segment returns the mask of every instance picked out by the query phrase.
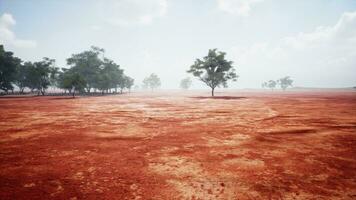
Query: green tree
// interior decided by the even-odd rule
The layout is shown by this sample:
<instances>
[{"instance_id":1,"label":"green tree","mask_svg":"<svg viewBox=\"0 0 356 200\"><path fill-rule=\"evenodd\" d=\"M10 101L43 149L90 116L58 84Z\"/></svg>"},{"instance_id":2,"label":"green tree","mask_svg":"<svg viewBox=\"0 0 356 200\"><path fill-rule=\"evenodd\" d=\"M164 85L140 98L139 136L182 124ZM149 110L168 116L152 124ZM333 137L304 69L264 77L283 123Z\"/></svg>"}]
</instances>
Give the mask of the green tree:
<instances>
[{"instance_id":1,"label":"green tree","mask_svg":"<svg viewBox=\"0 0 356 200\"><path fill-rule=\"evenodd\" d=\"M180 83L180 88L185 89L186 89L186 90L190 88L192 84L192 82L191 78L187 77L187 78L182 79Z\"/></svg>"},{"instance_id":2,"label":"green tree","mask_svg":"<svg viewBox=\"0 0 356 200\"><path fill-rule=\"evenodd\" d=\"M121 67L118 65L113 61L109 59L105 58L104 59L102 69L100 70L99 77L99 87L102 91L104 90L108 91L110 89L115 88L115 93L116 91L116 89L121 82L120 82L123 78L123 70L119 68Z\"/></svg>"},{"instance_id":3,"label":"green tree","mask_svg":"<svg viewBox=\"0 0 356 200\"><path fill-rule=\"evenodd\" d=\"M30 88L32 93L35 89L36 89L39 95L41 93L43 96L45 93L47 88L51 85L50 78L51 71L55 68L54 63L55 65L55 59L43 58L43 60L38 62L33 62L35 63L28 62L24 63L26 70L27 77L25 79L26 87Z\"/></svg>"},{"instance_id":4,"label":"green tree","mask_svg":"<svg viewBox=\"0 0 356 200\"><path fill-rule=\"evenodd\" d=\"M74 99L75 97L75 93L84 91L84 89L86 85L86 83L83 77L79 74L72 71L73 70L64 69L64 72L60 73L58 77L58 84L60 88L64 89L69 91L70 94L71 92Z\"/></svg>"},{"instance_id":5,"label":"green tree","mask_svg":"<svg viewBox=\"0 0 356 200\"><path fill-rule=\"evenodd\" d=\"M12 84L13 84L16 78L16 70L21 63L21 60L18 58L13 56L13 53L5 50L3 45L0 45L0 89L5 91L7 94L8 90L12 90L14 89Z\"/></svg>"},{"instance_id":6,"label":"green tree","mask_svg":"<svg viewBox=\"0 0 356 200\"><path fill-rule=\"evenodd\" d=\"M279 84L283 91L285 91L288 87L292 86L293 82L293 80L288 76L281 78L276 82Z\"/></svg>"},{"instance_id":7,"label":"green tree","mask_svg":"<svg viewBox=\"0 0 356 200\"><path fill-rule=\"evenodd\" d=\"M59 71L58 80L58 88L60 88L64 90L66 94L67 89L69 93L71 93L72 85L70 83L70 78L69 76L71 72L68 72L69 69L65 68L62 68L60 72Z\"/></svg>"},{"instance_id":8,"label":"green tree","mask_svg":"<svg viewBox=\"0 0 356 200\"><path fill-rule=\"evenodd\" d=\"M146 77L143 81L143 87L146 88L150 88L151 90L152 91L157 88L161 86L161 82L159 77L155 74L153 73L148 77Z\"/></svg>"},{"instance_id":9,"label":"green tree","mask_svg":"<svg viewBox=\"0 0 356 200\"><path fill-rule=\"evenodd\" d=\"M131 92L131 89L134 84L134 79L128 76L126 76L124 77L125 81L125 87L129 90L127 91Z\"/></svg>"},{"instance_id":10,"label":"green tree","mask_svg":"<svg viewBox=\"0 0 356 200\"><path fill-rule=\"evenodd\" d=\"M51 67L50 70L50 77L49 75L50 85L53 87L58 87L59 76L60 70L58 67Z\"/></svg>"},{"instance_id":11,"label":"green tree","mask_svg":"<svg viewBox=\"0 0 356 200\"><path fill-rule=\"evenodd\" d=\"M25 62L24 65L26 69L27 73L27 76L25 81L26 85L31 91L32 92L37 88L38 84L38 74L35 64L31 62Z\"/></svg>"},{"instance_id":12,"label":"green tree","mask_svg":"<svg viewBox=\"0 0 356 200\"><path fill-rule=\"evenodd\" d=\"M222 52L217 52L217 49L210 49L207 56L202 59L197 59L187 72L191 73L201 81L211 88L211 95L214 96L214 92L215 88L220 86L227 87L227 80L237 81L238 76L235 72L235 70L232 65L234 63L231 61L227 61L225 58L226 53Z\"/></svg>"},{"instance_id":13,"label":"green tree","mask_svg":"<svg viewBox=\"0 0 356 200\"><path fill-rule=\"evenodd\" d=\"M91 92L89 91L96 86L103 86L103 83L101 82L104 77L103 76L99 77L100 69L100 68L103 64L103 62L100 58L100 56L104 53L104 49L99 48L92 45L91 49L77 54L73 54L70 58L67 59L67 64L73 68L73 73L77 73L81 75L84 79L86 83L85 87L87 92Z\"/></svg>"},{"instance_id":14,"label":"green tree","mask_svg":"<svg viewBox=\"0 0 356 200\"><path fill-rule=\"evenodd\" d=\"M24 63L17 66L16 75L15 83L18 87L21 93L23 94L24 90L27 86L27 82L29 77L28 78L29 74L28 63Z\"/></svg>"},{"instance_id":15,"label":"green tree","mask_svg":"<svg viewBox=\"0 0 356 200\"><path fill-rule=\"evenodd\" d=\"M132 79L132 78L125 75L124 75L119 79L119 83L118 85L120 89L120 93L123 93L123 90L126 88L130 91L134 83L134 79Z\"/></svg>"},{"instance_id":16,"label":"green tree","mask_svg":"<svg viewBox=\"0 0 356 200\"><path fill-rule=\"evenodd\" d=\"M43 58L43 60L39 62L35 62L34 64L35 66L36 84L35 84L37 88L36 89L43 95L45 94L46 90L51 83L50 82L50 77L51 69L54 67L55 59Z\"/></svg>"}]
</instances>

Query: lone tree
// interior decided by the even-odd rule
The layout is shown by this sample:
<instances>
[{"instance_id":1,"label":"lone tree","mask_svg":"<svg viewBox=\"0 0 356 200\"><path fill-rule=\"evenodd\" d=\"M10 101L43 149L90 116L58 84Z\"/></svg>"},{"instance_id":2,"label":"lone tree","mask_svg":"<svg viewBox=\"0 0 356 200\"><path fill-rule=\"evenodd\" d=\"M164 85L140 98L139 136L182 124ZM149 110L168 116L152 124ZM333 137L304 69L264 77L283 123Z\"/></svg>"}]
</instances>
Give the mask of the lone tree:
<instances>
[{"instance_id":1,"label":"lone tree","mask_svg":"<svg viewBox=\"0 0 356 200\"><path fill-rule=\"evenodd\" d=\"M192 82L191 78L187 77L187 78L182 79L180 83L180 87L183 89L187 89L186 90L190 88L192 84Z\"/></svg>"},{"instance_id":2,"label":"lone tree","mask_svg":"<svg viewBox=\"0 0 356 200\"><path fill-rule=\"evenodd\" d=\"M216 50L218 49L210 49L207 56L202 59L197 59L187 72L192 74L197 77L208 86L211 88L211 95L214 96L214 92L215 88L220 86L227 87L227 80L237 81L238 76L235 72L235 70L232 65L234 63L231 61L227 61L225 58L226 53L222 52Z\"/></svg>"},{"instance_id":3,"label":"lone tree","mask_svg":"<svg viewBox=\"0 0 356 200\"><path fill-rule=\"evenodd\" d=\"M150 88L152 92L153 90L153 89L157 88L161 86L161 82L159 77L155 74L153 73L148 77L146 77L143 81L143 87L146 88Z\"/></svg>"},{"instance_id":4,"label":"lone tree","mask_svg":"<svg viewBox=\"0 0 356 200\"><path fill-rule=\"evenodd\" d=\"M281 78L276 82L279 84L283 91L284 91L290 86L292 86L293 82L293 80L288 76Z\"/></svg>"}]
</instances>

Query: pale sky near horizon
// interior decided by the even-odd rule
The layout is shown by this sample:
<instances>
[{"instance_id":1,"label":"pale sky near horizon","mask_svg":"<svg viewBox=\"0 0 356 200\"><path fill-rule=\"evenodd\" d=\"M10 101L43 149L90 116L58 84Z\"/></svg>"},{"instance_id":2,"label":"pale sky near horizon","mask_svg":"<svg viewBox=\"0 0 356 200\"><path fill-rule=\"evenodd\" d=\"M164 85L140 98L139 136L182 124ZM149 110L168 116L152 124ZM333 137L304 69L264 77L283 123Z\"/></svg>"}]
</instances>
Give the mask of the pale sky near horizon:
<instances>
[{"instance_id":1,"label":"pale sky near horizon","mask_svg":"<svg viewBox=\"0 0 356 200\"><path fill-rule=\"evenodd\" d=\"M158 74L162 81L162 88L178 88L180 80L188 76L186 72L195 59L205 56L210 48L216 48L227 53L227 58L233 61L239 77L238 82L229 84L231 88L259 88L262 82L288 75L295 80L295 86L318 87L345 87L356 86L356 0L115 0L25 0L0 0L0 44L4 44L6 50L10 50L23 60L37 61L44 57L54 58L58 67L66 67L66 59L72 54L89 49L91 44L106 49L105 55L120 65L128 75L134 78L136 84L141 85L143 78L152 73ZM204 88L200 82L194 81L194 88Z\"/></svg>"}]
</instances>

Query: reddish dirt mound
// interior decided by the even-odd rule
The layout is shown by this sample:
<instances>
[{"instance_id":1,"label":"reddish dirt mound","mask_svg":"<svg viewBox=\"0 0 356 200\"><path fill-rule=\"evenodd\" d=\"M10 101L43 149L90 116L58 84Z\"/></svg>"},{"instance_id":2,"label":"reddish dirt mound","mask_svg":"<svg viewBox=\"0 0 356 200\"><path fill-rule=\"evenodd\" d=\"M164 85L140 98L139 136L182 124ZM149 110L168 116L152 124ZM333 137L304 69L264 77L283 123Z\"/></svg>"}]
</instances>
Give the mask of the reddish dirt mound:
<instances>
[{"instance_id":1,"label":"reddish dirt mound","mask_svg":"<svg viewBox=\"0 0 356 200\"><path fill-rule=\"evenodd\" d=\"M227 93L215 98L201 98L199 93L181 95L177 93L133 94L118 96L90 97L71 99L62 99L54 97L39 97L0 99L0 199L356 199L356 93L349 92L311 93L249 93Z\"/></svg>"}]
</instances>

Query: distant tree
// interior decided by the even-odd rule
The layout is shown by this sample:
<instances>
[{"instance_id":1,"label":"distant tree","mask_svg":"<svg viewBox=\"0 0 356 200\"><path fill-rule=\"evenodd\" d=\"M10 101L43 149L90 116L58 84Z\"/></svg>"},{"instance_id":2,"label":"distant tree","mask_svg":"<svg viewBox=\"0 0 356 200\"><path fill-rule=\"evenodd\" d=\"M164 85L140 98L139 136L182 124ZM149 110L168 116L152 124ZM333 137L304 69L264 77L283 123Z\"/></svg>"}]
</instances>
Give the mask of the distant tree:
<instances>
[{"instance_id":1,"label":"distant tree","mask_svg":"<svg viewBox=\"0 0 356 200\"><path fill-rule=\"evenodd\" d=\"M130 77L126 76L123 78L125 78L125 82L126 88L127 88L130 93L131 91L131 89L134 84L134 79Z\"/></svg>"},{"instance_id":2,"label":"distant tree","mask_svg":"<svg viewBox=\"0 0 356 200\"><path fill-rule=\"evenodd\" d=\"M187 77L187 78L182 79L180 83L180 88L185 89L186 89L186 90L190 88L192 84L192 82L191 78Z\"/></svg>"},{"instance_id":3,"label":"distant tree","mask_svg":"<svg viewBox=\"0 0 356 200\"><path fill-rule=\"evenodd\" d=\"M50 82L50 75L51 71L54 66L55 61L54 59L50 59L45 57L42 61L38 62L35 62L34 64L36 68L37 76L37 90L43 95L45 94L46 90L51 83Z\"/></svg>"},{"instance_id":4,"label":"distant tree","mask_svg":"<svg viewBox=\"0 0 356 200\"><path fill-rule=\"evenodd\" d=\"M43 60L38 62L30 63L32 62L27 62L24 64L26 67L27 73L26 82L26 86L31 89L31 91L37 90L38 94L40 94L44 95L46 91L46 89L50 86L51 82L50 81L50 77L51 71L54 67L55 59L43 58Z\"/></svg>"},{"instance_id":5,"label":"distant tree","mask_svg":"<svg viewBox=\"0 0 356 200\"><path fill-rule=\"evenodd\" d=\"M273 90L274 90L277 85L277 82L273 80L269 80L266 84L267 84L267 87Z\"/></svg>"},{"instance_id":6,"label":"distant tree","mask_svg":"<svg viewBox=\"0 0 356 200\"><path fill-rule=\"evenodd\" d=\"M235 70L232 65L234 63L231 61L227 61L225 58L226 53L222 52L217 52L217 49L210 49L207 56L205 56L202 60L198 59L194 63L187 72L192 74L197 77L208 86L211 88L211 95L214 96L214 92L215 88L220 86L227 87L227 80L237 81L238 76L235 72Z\"/></svg>"},{"instance_id":7,"label":"distant tree","mask_svg":"<svg viewBox=\"0 0 356 200\"><path fill-rule=\"evenodd\" d=\"M73 73L77 73L83 77L86 84L85 88L86 92L90 92L93 88L95 92L98 88L102 93L106 92L107 93L113 89L115 89L115 93L117 91L117 87L124 87L123 84L125 83L123 70L119 68L121 67L113 61L103 56L104 52L104 49L98 47L92 46L90 50L82 52L78 54L74 54L69 58L67 60L67 64L71 66Z\"/></svg>"},{"instance_id":8,"label":"distant tree","mask_svg":"<svg viewBox=\"0 0 356 200\"><path fill-rule=\"evenodd\" d=\"M143 81L143 87L146 88L150 88L153 92L153 89L155 89L161 86L161 82L159 77L155 74L153 73L148 77L146 77Z\"/></svg>"},{"instance_id":9,"label":"distant tree","mask_svg":"<svg viewBox=\"0 0 356 200\"><path fill-rule=\"evenodd\" d=\"M17 66L16 74L15 83L19 89L21 94L23 94L24 90L27 86L28 85L29 73L28 63L24 63Z\"/></svg>"},{"instance_id":10,"label":"distant tree","mask_svg":"<svg viewBox=\"0 0 356 200\"><path fill-rule=\"evenodd\" d=\"M84 79L80 74L76 73L72 74L71 74L70 78L71 86L72 84L72 89L73 93L72 94L74 99L75 95L76 90L77 91L79 92L84 91L84 87L86 86L86 83Z\"/></svg>"},{"instance_id":11,"label":"distant tree","mask_svg":"<svg viewBox=\"0 0 356 200\"><path fill-rule=\"evenodd\" d=\"M121 70L119 65L118 65L113 61L107 58L104 58L103 63L103 67L101 71L100 69L100 74L105 77L104 83L105 83L106 90L113 88L115 88L115 92L117 87L121 82L121 81L123 78L124 74L122 68Z\"/></svg>"},{"instance_id":12,"label":"distant tree","mask_svg":"<svg viewBox=\"0 0 356 200\"><path fill-rule=\"evenodd\" d=\"M8 90L13 90L14 88L12 84L13 84L16 78L16 70L21 63L21 60L18 58L13 56L13 53L5 50L3 45L0 45L0 89L6 91L4 92L8 93Z\"/></svg>"},{"instance_id":13,"label":"distant tree","mask_svg":"<svg viewBox=\"0 0 356 200\"><path fill-rule=\"evenodd\" d=\"M268 87L268 83L267 82L263 82L261 85L262 88L264 88Z\"/></svg>"},{"instance_id":14,"label":"distant tree","mask_svg":"<svg viewBox=\"0 0 356 200\"><path fill-rule=\"evenodd\" d=\"M76 91L80 92L84 91L84 89L86 85L86 83L84 79L80 74L73 72L70 70L65 70L64 72L60 73L58 80L58 84L60 88L64 89L69 91L70 94L71 92L74 99Z\"/></svg>"},{"instance_id":15,"label":"distant tree","mask_svg":"<svg viewBox=\"0 0 356 200\"><path fill-rule=\"evenodd\" d=\"M27 71L26 83L26 87L28 87L31 91L32 93L36 88L37 90L38 84L38 74L35 64L31 62L25 62L24 65Z\"/></svg>"},{"instance_id":16,"label":"distant tree","mask_svg":"<svg viewBox=\"0 0 356 200\"><path fill-rule=\"evenodd\" d=\"M120 93L123 93L123 91L126 87L130 93L132 87L134 84L134 79L128 76L124 75L119 79L119 83L118 85L120 89Z\"/></svg>"},{"instance_id":17,"label":"distant tree","mask_svg":"<svg viewBox=\"0 0 356 200\"><path fill-rule=\"evenodd\" d=\"M51 67L50 70L50 78L49 76L50 80L49 78L50 82L50 85L53 87L58 87L58 83L60 70L58 67Z\"/></svg>"},{"instance_id":18,"label":"distant tree","mask_svg":"<svg viewBox=\"0 0 356 200\"><path fill-rule=\"evenodd\" d=\"M59 73L58 78L58 88L63 89L66 94L67 89L70 94L72 89L72 84L70 83L70 79L69 74L70 76L71 72L67 72L71 69L64 68L63 67Z\"/></svg>"},{"instance_id":19,"label":"distant tree","mask_svg":"<svg viewBox=\"0 0 356 200\"><path fill-rule=\"evenodd\" d=\"M279 84L283 91L285 91L288 87L292 86L293 82L293 80L288 76L281 78L276 82Z\"/></svg>"},{"instance_id":20,"label":"distant tree","mask_svg":"<svg viewBox=\"0 0 356 200\"><path fill-rule=\"evenodd\" d=\"M67 64L73 69L73 73L77 73L81 75L84 79L86 83L85 87L87 92L91 92L89 91L95 86L99 86L102 88L105 84L101 81L105 78L105 74L104 76L99 76L100 70L101 65L102 66L103 62L100 58L100 56L104 53L104 49L102 49L98 47L92 46L91 49L77 54L73 54L70 58L67 59Z\"/></svg>"}]
</instances>

